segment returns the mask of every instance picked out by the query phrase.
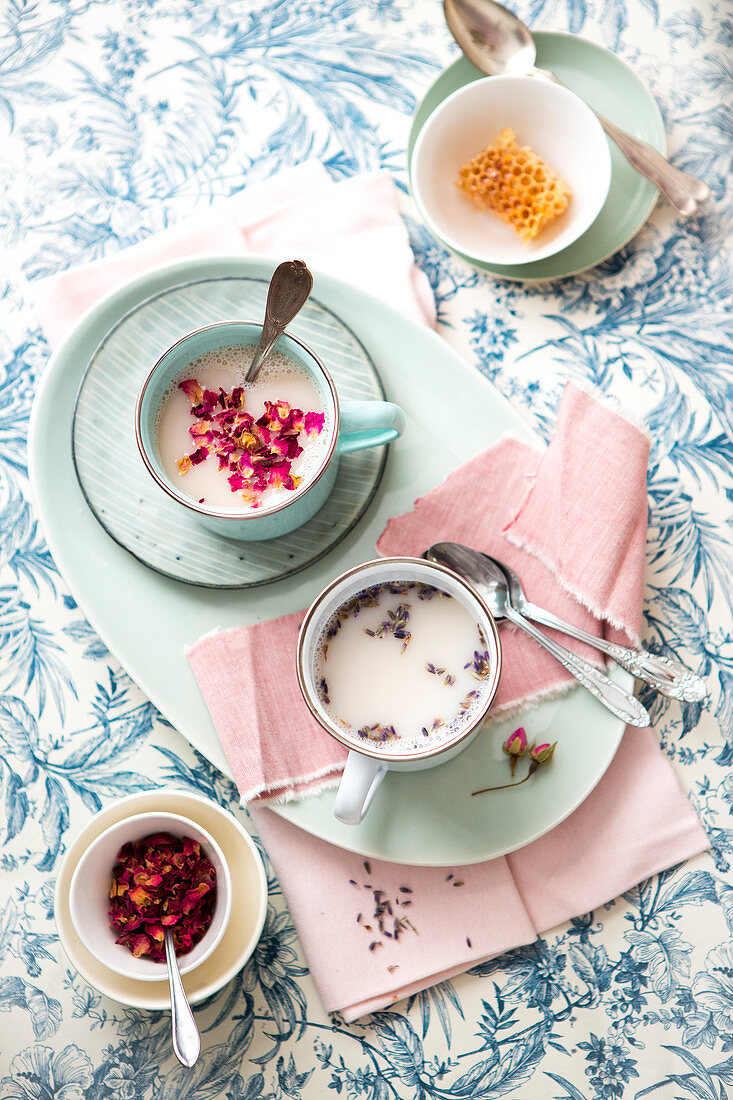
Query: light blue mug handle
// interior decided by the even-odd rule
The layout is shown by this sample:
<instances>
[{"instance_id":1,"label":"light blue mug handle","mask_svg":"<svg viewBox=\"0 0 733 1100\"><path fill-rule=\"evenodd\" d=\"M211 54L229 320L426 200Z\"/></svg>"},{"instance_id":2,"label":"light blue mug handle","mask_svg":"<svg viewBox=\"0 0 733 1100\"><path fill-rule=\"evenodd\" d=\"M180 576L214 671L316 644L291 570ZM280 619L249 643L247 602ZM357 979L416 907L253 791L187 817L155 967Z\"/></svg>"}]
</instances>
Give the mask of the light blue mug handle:
<instances>
[{"instance_id":1,"label":"light blue mug handle","mask_svg":"<svg viewBox=\"0 0 733 1100\"><path fill-rule=\"evenodd\" d=\"M370 447L388 443L399 437L404 430L406 422L404 413L400 407L390 402L376 401L353 401L340 403L340 423L337 453L342 455Z\"/></svg>"}]
</instances>

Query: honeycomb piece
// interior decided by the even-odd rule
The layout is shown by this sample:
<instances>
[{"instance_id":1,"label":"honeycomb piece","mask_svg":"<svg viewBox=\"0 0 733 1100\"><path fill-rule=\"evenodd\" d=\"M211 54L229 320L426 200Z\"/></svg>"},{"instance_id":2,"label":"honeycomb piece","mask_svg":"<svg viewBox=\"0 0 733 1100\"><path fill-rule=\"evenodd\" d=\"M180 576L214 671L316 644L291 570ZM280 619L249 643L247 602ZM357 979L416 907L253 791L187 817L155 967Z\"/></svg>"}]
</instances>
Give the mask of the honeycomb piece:
<instances>
[{"instance_id":1,"label":"honeycomb piece","mask_svg":"<svg viewBox=\"0 0 733 1100\"><path fill-rule=\"evenodd\" d=\"M567 209L571 196L570 186L529 147L518 147L514 131L505 127L488 148L461 167L456 184L477 206L494 211L502 220L511 225L525 242L533 240L542 229Z\"/></svg>"}]
</instances>

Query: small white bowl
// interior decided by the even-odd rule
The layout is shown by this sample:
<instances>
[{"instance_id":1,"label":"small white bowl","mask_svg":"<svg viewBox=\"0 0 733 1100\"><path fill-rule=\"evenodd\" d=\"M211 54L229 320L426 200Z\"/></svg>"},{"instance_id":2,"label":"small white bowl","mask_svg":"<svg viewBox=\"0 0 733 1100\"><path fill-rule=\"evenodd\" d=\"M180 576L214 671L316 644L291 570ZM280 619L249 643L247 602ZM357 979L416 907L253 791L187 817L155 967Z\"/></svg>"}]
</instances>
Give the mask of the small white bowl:
<instances>
[{"instance_id":1,"label":"small white bowl","mask_svg":"<svg viewBox=\"0 0 733 1100\"><path fill-rule=\"evenodd\" d=\"M590 108L571 91L550 81L530 76L495 76L474 81L449 95L426 121L418 137L411 162L412 193L422 216L430 230L452 249L478 262L512 265L531 263L563 250L584 233L596 218L606 200L611 180L611 155L603 129ZM461 166L479 154L506 127L513 129L519 146L531 146L569 185L573 194L566 212L547 226L533 242L524 243L514 229L489 210L479 209L455 184Z\"/></svg>"},{"instance_id":2,"label":"small white bowl","mask_svg":"<svg viewBox=\"0 0 733 1100\"><path fill-rule=\"evenodd\" d=\"M159 963L145 957L136 958L127 947L115 943L117 934L110 925L108 916L109 896L113 868L122 845L159 832L166 832L178 837L186 836L198 841L216 870L217 892L211 923L200 941L187 954L179 956L179 968L182 975L192 971L207 959L216 948L225 932L231 911L231 880L227 862L219 846L210 834L190 819L173 813L151 812L136 815L112 825L95 838L80 858L72 876L69 891L69 907L71 920L80 939L92 955L106 967L128 978L149 982L160 981L166 972L165 963Z\"/></svg>"},{"instance_id":3,"label":"small white bowl","mask_svg":"<svg viewBox=\"0 0 733 1100\"><path fill-rule=\"evenodd\" d=\"M69 904L70 884L78 862L96 838L113 824L127 820L133 815L150 812L170 812L192 819L211 834L222 849L229 867L232 890L231 918L219 945L200 966L182 977L190 1004L200 1004L224 987L243 967L254 951L263 929L268 911L268 882L262 859L252 837L233 814L208 798L180 788L156 788L118 798L86 821L75 835L69 838L67 849L59 864L54 893L54 917L61 946L72 967L92 986L106 996L129 1007L146 1010L170 1010L170 995L166 967L161 967L158 982L139 981L111 970L99 962L79 936L71 919Z\"/></svg>"}]
</instances>

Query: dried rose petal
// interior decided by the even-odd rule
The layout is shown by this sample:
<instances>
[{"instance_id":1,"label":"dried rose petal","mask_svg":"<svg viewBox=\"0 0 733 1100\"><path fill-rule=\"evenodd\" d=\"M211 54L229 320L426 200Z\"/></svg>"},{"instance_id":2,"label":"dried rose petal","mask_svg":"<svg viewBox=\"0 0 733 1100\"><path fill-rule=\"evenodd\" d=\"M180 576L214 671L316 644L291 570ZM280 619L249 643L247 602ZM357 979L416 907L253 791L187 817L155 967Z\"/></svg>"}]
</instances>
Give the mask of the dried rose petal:
<instances>
[{"instance_id":1,"label":"dried rose petal","mask_svg":"<svg viewBox=\"0 0 733 1100\"><path fill-rule=\"evenodd\" d=\"M190 460L193 465L197 465L204 461L209 456L209 451L207 447L201 446L191 453Z\"/></svg>"},{"instance_id":2,"label":"dried rose petal","mask_svg":"<svg viewBox=\"0 0 733 1100\"><path fill-rule=\"evenodd\" d=\"M150 904L151 899L151 895L146 892L141 886L135 886L129 892L128 896L131 903L136 909L141 910Z\"/></svg>"},{"instance_id":3,"label":"dried rose petal","mask_svg":"<svg viewBox=\"0 0 733 1100\"><path fill-rule=\"evenodd\" d=\"M245 485L245 480L242 474L238 473L233 473L228 476L227 480L232 490L235 491L243 489Z\"/></svg>"},{"instance_id":4,"label":"dried rose petal","mask_svg":"<svg viewBox=\"0 0 733 1100\"><path fill-rule=\"evenodd\" d=\"M188 379L179 383L179 387L188 397L192 404L196 405L200 404L203 398L203 392L201 387L195 379Z\"/></svg>"},{"instance_id":5,"label":"dried rose petal","mask_svg":"<svg viewBox=\"0 0 733 1100\"><path fill-rule=\"evenodd\" d=\"M209 433L211 428L211 422L201 419L189 427L189 433L194 437L205 435Z\"/></svg>"},{"instance_id":6,"label":"dried rose petal","mask_svg":"<svg viewBox=\"0 0 733 1100\"><path fill-rule=\"evenodd\" d=\"M294 409L284 400L266 401L264 412L256 422L245 408L245 393L242 387L235 387L230 394L221 387L218 392L202 388L196 379L188 379L179 384L191 401L194 421L189 427L189 433L197 445L194 450L177 461L181 475L210 457L215 457L220 471L229 471L227 478L232 492L240 493L244 502L254 508L261 505L260 497L270 487L295 491L303 480L291 474L292 461L304 452L299 440L302 432L310 438L324 430L325 414Z\"/></svg>"},{"instance_id":7,"label":"dried rose petal","mask_svg":"<svg viewBox=\"0 0 733 1100\"><path fill-rule=\"evenodd\" d=\"M325 414L310 412L305 414L304 422L304 426L306 433L309 437L318 434L323 430L325 418Z\"/></svg>"},{"instance_id":8,"label":"dried rose petal","mask_svg":"<svg viewBox=\"0 0 733 1100\"><path fill-rule=\"evenodd\" d=\"M164 962L164 928L173 928L174 945L178 955L185 954L200 940L211 922L216 896L216 872L197 841L188 837L178 838L166 833L148 835L133 843L124 844L118 854L110 890L109 916L111 927L119 934L116 942L125 946L137 957L147 956L156 961Z\"/></svg>"}]
</instances>

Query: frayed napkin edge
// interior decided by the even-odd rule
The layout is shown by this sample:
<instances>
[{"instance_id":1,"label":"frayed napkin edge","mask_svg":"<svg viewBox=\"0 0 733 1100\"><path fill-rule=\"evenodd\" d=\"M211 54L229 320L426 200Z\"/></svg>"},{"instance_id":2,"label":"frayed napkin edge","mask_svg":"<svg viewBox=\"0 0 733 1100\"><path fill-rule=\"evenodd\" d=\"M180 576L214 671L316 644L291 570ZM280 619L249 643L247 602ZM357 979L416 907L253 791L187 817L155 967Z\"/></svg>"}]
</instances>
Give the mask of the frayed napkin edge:
<instances>
[{"instance_id":1,"label":"frayed napkin edge","mask_svg":"<svg viewBox=\"0 0 733 1100\"><path fill-rule=\"evenodd\" d=\"M339 786L343 764L329 764L307 775L295 779L290 777L277 783L276 787L278 792L283 785L288 785L288 789L276 794L273 785L265 783L260 784L240 794L240 807L251 808L283 805L296 801L301 801L309 796L319 794L323 791ZM318 786L308 790L299 790L296 785L300 785L317 782L320 778L324 780ZM337 769L337 774L328 775Z\"/></svg>"},{"instance_id":2,"label":"frayed napkin edge","mask_svg":"<svg viewBox=\"0 0 733 1100\"><path fill-rule=\"evenodd\" d=\"M653 442L652 434L646 423L629 410L617 397L585 382L573 380L571 384L577 389L591 397L600 405L608 409L625 421L647 439L651 446Z\"/></svg>"},{"instance_id":3,"label":"frayed napkin edge","mask_svg":"<svg viewBox=\"0 0 733 1100\"><path fill-rule=\"evenodd\" d=\"M605 609L588 600L577 587L569 583L562 575L556 562L546 549L527 539L521 537L509 530L505 529L503 534L511 544L535 557L550 571L561 587L581 605L585 607L598 621L607 622L610 626L624 634L636 648L642 644L640 635Z\"/></svg>"},{"instance_id":4,"label":"frayed napkin edge","mask_svg":"<svg viewBox=\"0 0 733 1100\"><path fill-rule=\"evenodd\" d=\"M494 725L504 721L509 718L516 718L534 709L540 704L554 700L566 694L577 686L577 680L573 679L566 682L550 686L525 697L521 702L502 704L492 708L486 718L481 728L488 730Z\"/></svg>"}]
</instances>

